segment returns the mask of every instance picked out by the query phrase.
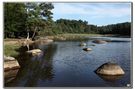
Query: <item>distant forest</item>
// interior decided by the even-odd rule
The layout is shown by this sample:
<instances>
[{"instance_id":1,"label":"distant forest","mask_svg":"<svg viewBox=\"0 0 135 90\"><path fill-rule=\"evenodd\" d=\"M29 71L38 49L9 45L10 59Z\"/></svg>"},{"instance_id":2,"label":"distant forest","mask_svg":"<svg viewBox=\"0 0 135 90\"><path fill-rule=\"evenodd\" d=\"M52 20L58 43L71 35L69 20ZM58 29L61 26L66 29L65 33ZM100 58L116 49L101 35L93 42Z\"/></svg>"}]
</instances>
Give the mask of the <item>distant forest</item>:
<instances>
[{"instance_id":1,"label":"distant forest","mask_svg":"<svg viewBox=\"0 0 135 90\"><path fill-rule=\"evenodd\" d=\"M131 34L131 24L130 22L126 22L114 24L103 26L99 26L90 24L89 25L87 21L80 20L76 20L60 19L55 21L51 18L53 18L53 14L51 10L55 8L52 3L4 3L4 38L18 38L27 37L28 33L33 39L36 36L41 36L52 35L69 33L94 34L114 34L130 36Z\"/></svg>"},{"instance_id":2,"label":"distant forest","mask_svg":"<svg viewBox=\"0 0 135 90\"><path fill-rule=\"evenodd\" d=\"M58 29L57 28L57 33L91 33L89 34L93 33L96 34L94 33L99 34L116 34L125 35L129 35L130 37L131 32L130 34L131 30L130 32L131 28L131 23L129 22L120 23L103 26L100 26L88 24L88 23L87 21L77 20L72 20L60 19L56 21L55 24L56 24Z\"/></svg>"}]
</instances>

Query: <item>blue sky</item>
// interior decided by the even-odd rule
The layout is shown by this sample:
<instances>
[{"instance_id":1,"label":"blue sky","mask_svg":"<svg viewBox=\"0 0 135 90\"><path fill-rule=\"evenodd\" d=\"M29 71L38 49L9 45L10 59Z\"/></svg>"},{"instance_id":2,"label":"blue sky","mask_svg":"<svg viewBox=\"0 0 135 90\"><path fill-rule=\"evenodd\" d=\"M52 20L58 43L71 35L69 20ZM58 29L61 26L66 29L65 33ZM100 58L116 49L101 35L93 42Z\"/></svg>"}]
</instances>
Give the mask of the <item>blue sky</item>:
<instances>
[{"instance_id":1,"label":"blue sky","mask_svg":"<svg viewBox=\"0 0 135 90\"><path fill-rule=\"evenodd\" d=\"M56 20L61 18L68 19L72 19L79 20L79 19L88 21L89 24L94 24L99 26L103 25L119 23L124 22L128 22L126 21L130 22L131 20L131 3L53 3L54 7L53 11L52 9L53 15L53 19Z\"/></svg>"}]
</instances>

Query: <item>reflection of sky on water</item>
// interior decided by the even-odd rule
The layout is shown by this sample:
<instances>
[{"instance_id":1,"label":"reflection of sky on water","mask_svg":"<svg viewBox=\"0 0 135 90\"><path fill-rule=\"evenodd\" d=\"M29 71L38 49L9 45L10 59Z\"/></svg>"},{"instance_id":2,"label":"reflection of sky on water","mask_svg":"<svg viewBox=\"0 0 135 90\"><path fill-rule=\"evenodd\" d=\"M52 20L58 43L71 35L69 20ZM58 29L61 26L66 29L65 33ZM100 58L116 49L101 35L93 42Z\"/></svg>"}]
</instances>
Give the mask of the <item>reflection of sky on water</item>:
<instances>
[{"instance_id":1,"label":"reflection of sky on water","mask_svg":"<svg viewBox=\"0 0 135 90\"><path fill-rule=\"evenodd\" d=\"M6 85L7 86L39 86L43 87L52 86L50 87L57 86L77 86L98 87L109 87L113 86L116 87L125 86L130 83L130 51L131 43L129 42L118 42L120 43L114 42L110 42L106 44L95 44L95 47L90 45L93 44L90 39L89 41L86 41L87 45L85 46L92 48L92 51L88 52L86 52L81 49L85 48L79 46L80 42L68 41L70 42L54 42L53 44L47 45L38 45L38 46L43 52L44 53L40 56L36 57L32 57L28 56L22 58L26 60L22 62L25 63L23 67L19 72L19 73L14 81ZM123 77L119 79L114 82L107 81L100 77L94 72L97 68L98 67L104 63L109 62L107 61L112 61L117 63L123 68L126 73Z\"/></svg>"}]
</instances>

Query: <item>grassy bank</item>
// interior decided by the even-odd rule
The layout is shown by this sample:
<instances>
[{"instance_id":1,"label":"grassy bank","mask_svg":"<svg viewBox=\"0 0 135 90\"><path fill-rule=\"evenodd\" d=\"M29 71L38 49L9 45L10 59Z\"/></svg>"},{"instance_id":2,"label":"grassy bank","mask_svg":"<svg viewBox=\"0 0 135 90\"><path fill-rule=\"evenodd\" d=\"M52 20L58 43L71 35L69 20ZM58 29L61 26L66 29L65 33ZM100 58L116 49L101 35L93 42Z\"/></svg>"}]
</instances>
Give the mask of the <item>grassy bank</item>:
<instances>
[{"instance_id":1,"label":"grassy bank","mask_svg":"<svg viewBox=\"0 0 135 90\"><path fill-rule=\"evenodd\" d=\"M17 51L18 48L20 48L20 45L16 43L13 43L13 40L12 42L10 41L5 41L4 39L4 55L9 56L16 57L19 53Z\"/></svg>"},{"instance_id":2,"label":"grassy bank","mask_svg":"<svg viewBox=\"0 0 135 90\"><path fill-rule=\"evenodd\" d=\"M59 35L49 36L47 37L54 40L87 40L89 38L87 37L94 36L104 36L100 34L57 34Z\"/></svg>"},{"instance_id":3,"label":"grassy bank","mask_svg":"<svg viewBox=\"0 0 135 90\"><path fill-rule=\"evenodd\" d=\"M57 41L57 40L61 41L72 40L80 40L81 41L86 40L89 38L87 37L100 36L105 36L107 35L95 34L57 34L59 35L47 36L47 38L52 39ZM21 46L20 43L17 42L22 39L12 39L8 38L10 39L4 39L4 55L11 56L15 57L16 56L20 53L17 52L17 49ZM108 36L113 36L111 34Z\"/></svg>"}]
</instances>

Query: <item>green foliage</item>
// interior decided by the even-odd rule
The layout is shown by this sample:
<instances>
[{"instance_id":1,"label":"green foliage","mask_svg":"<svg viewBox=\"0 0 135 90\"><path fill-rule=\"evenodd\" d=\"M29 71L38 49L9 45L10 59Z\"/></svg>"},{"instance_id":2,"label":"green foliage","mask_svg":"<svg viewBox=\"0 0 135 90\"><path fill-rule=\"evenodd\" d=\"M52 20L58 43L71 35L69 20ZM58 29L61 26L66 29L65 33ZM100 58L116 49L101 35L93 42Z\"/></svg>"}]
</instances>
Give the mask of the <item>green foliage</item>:
<instances>
[{"instance_id":1,"label":"green foliage","mask_svg":"<svg viewBox=\"0 0 135 90\"><path fill-rule=\"evenodd\" d=\"M46 34L50 28L51 30L52 28L51 26L52 22L52 16L50 16L54 13L50 12L52 11L50 10L54 8L52 4L50 3L26 3L27 15L27 21L26 25L27 23L27 28L28 32L31 32L36 34L38 35L39 33L39 31L45 32L46 30ZM34 34L33 35L30 33L30 36L31 34L33 38L34 36Z\"/></svg>"},{"instance_id":2,"label":"green foliage","mask_svg":"<svg viewBox=\"0 0 135 90\"><path fill-rule=\"evenodd\" d=\"M61 33L97 33L95 32L97 28L96 27L98 26L92 25L88 25L88 22L87 21L77 20L70 20L64 19L60 19L56 21L57 26Z\"/></svg>"},{"instance_id":3,"label":"green foliage","mask_svg":"<svg viewBox=\"0 0 135 90\"><path fill-rule=\"evenodd\" d=\"M24 14L25 10L25 5L22 3L4 3L4 29L5 29L4 31L5 37L15 37L17 38L18 36L22 36L25 30L24 26L25 28L26 14L25 12Z\"/></svg>"},{"instance_id":4,"label":"green foliage","mask_svg":"<svg viewBox=\"0 0 135 90\"><path fill-rule=\"evenodd\" d=\"M52 28L52 14L54 14L50 11L54 8L52 4L50 3L4 3L4 19L5 25L4 23L5 31L4 29L5 33L4 31L5 35L5 38L11 38L13 37L18 38L19 36L26 37L28 32L29 32L30 36L30 37L34 37L34 36L39 34L39 31L43 30L43 32L48 30L51 30Z\"/></svg>"}]
</instances>

